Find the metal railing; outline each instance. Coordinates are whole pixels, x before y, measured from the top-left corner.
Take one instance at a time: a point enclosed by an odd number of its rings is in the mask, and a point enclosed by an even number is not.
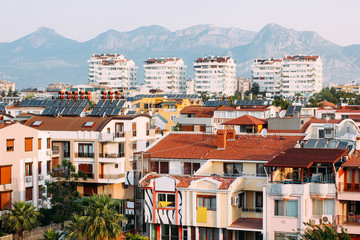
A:
[[[360,214],[348,213],[348,215],[337,215],[336,220],[338,225],[356,225],[360,226]]]
[[[351,183],[339,182],[339,188],[340,192],[348,191],[349,192],[360,192],[360,183]]]
[[[123,132],[115,132],[114,135],[115,138],[123,138],[125,135],[125,133]]]
[[[92,152],[79,152],[75,154],[77,158],[94,158],[94,153]]]
[[[120,158],[124,157],[124,152],[120,152],[122,153],[100,153],[99,156],[101,158]]]
[[[263,212],[263,208],[259,207],[251,208],[245,208],[247,207],[241,209],[243,210],[241,211],[245,212],[249,212],[262,213]]]
[[[99,178],[102,179],[117,179],[124,178],[125,176],[125,174],[99,174]]]

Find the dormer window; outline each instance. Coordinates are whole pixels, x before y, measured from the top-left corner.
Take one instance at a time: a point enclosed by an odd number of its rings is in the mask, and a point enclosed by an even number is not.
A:
[[[43,121],[35,121],[32,125],[32,126],[37,127],[41,126],[43,123]]]
[[[83,127],[87,127],[90,128],[94,126],[95,124],[95,122],[86,122],[83,126]]]

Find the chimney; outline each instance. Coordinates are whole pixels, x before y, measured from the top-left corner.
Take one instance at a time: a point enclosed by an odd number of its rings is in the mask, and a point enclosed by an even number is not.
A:
[[[235,137],[236,131],[235,129],[227,129],[226,134],[226,139],[229,141],[235,141]]]
[[[226,130],[220,129],[217,132],[217,150],[224,150],[226,147]]]
[[[356,151],[359,151],[360,149],[360,137],[356,137]]]

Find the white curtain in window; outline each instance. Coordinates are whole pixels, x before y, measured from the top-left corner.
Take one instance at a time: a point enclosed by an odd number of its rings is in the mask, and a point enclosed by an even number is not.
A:
[[[205,207],[207,207],[207,209],[210,209],[210,198],[205,198]]]
[[[216,210],[216,198],[212,198],[211,201],[211,209]]]
[[[286,203],[282,200],[275,200],[275,215],[278,216],[285,216],[284,207],[284,203]]]
[[[289,200],[286,202],[286,206],[287,216],[296,217],[297,217],[298,209],[298,204],[297,200],[293,201],[294,200]]]
[[[236,174],[241,174],[243,171],[243,165],[241,164],[235,164]]]
[[[322,214],[323,210],[323,202],[319,199],[313,199],[313,215],[322,215],[323,213]]]
[[[327,215],[334,215],[334,200],[330,199],[325,199],[324,202],[324,214]]]

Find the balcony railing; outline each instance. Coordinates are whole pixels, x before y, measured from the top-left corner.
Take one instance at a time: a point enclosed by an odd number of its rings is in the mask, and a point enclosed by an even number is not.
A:
[[[102,179],[117,179],[124,178],[125,176],[125,174],[99,174],[99,178]]]
[[[255,207],[257,208],[242,208],[242,211],[245,212],[249,212],[262,213],[263,212],[263,208],[259,207]]]
[[[339,189],[342,193],[344,191],[353,192],[360,192],[360,183],[350,183],[340,182],[339,185]]]
[[[90,152],[79,152],[75,154],[77,158],[94,158],[94,153]]]
[[[65,158],[69,158],[70,156],[70,152],[66,151],[63,152],[63,157]]]
[[[360,226],[360,214],[348,213],[348,215],[337,215],[337,219],[336,217],[337,223],[339,225],[356,225]]]
[[[101,158],[120,158],[124,157],[124,152],[120,152],[122,153],[100,153],[99,156]]]
[[[114,135],[115,138],[123,138],[125,136],[124,132],[115,132]]]
[[[59,146],[53,146],[52,149],[52,154],[59,154]]]

